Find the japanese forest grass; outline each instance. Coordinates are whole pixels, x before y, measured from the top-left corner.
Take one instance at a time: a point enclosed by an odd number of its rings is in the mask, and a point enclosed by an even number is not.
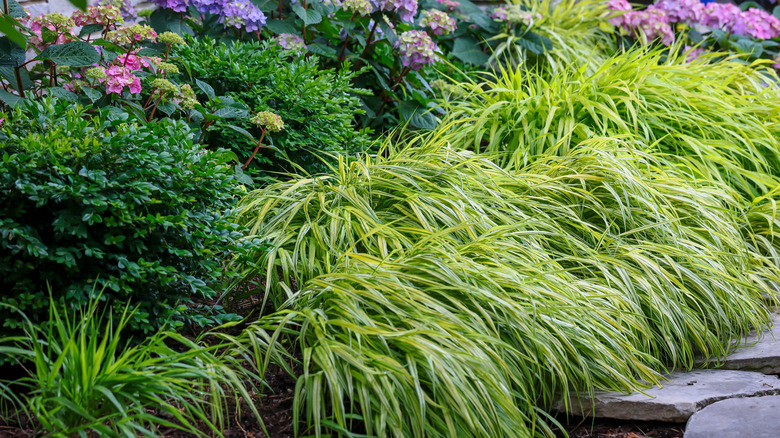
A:
[[[656,154],[665,154],[671,163],[689,171],[692,177],[724,183],[734,188],[744,197],[746,206],[777,187],[780,179],[780,88],[772,86],[778,79],[765,63],[746,64],[738,59],[726,60],[719,54],[704,55],[692,62],[685,62],[686,54],[679,46],[668,50],[641,48],[619,53],[601,63],[595,74],[576,64],[550,77],[521,69],[502,69],[491,80],[478,84],[461,84],[470,92],[465,99],[447,104],[449,134],[446,139],[454,145],[490,154],[496,163],[507,169],[521,169],[537,157],[549,154],[565,154],[579,143],[595,136],[624,136],[637,138]]]
[[[608,138],[592,139],[561,155],[548,155],[510,173],[482,156],[451,150],[441,131],[417,145],[350,162],[341,161],[331,176],[299,177],[251,192],[243,201],[243,221],[252,228],[252,237],[264,238],[269,250],[255,255],[257,264],[247,268],[246,276],[265,275],[267,296],[280,310],[249,327],[243,342],[260,356],[281,347],[277,341],[288,338],[301,352],[303,372],[296,387],[295,410],[311,429],[300,433],[361,431],[378,436],[552,436],[550,419],[544,411],[556,394],[603,389],[626,391],[641,387],[640,382],[658,382],[659,372],[672,367],[691,368],[698,353],[711,358],[725,354],[730,341],[767,322],[767,310],[760,294],[771,292],[764,279],[778,274],[771,264],[744,242],[739,225],[744,219],[730,191],[691,180],[630,143]]]

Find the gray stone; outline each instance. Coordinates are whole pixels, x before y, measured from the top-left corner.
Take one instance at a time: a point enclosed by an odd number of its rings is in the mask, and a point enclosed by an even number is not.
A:
[[[624,394],[615,392],[597,392],[592,399],[571,400],[569,413],[573,415],[632,420],[649,421],[684,422],[694,413],[715,402],[729,398],[762,396],[780,394],[780,380],[775,376],[769,376],[756,372],[724,370],[697,370],[690,372],[680,372],[672,373],[662,387],[653,387],[641,393]],[[564,411],[563,400],[559,399],[553,405],[553,410]]]
[[[714,403],[691,416],[686,427],[685,438],[776,438],[780,436],[780,396],[765,396],[724,400]]]
[[[773,325],[770,331],[764,333],[759,342],[758,336],[754,334],[746,338],[741,345],[749,345],[740,348],[725,358],[722,363],[722,369],[758,371],[767,374],[780,374],[780,315],[774,313],[772,316]]]

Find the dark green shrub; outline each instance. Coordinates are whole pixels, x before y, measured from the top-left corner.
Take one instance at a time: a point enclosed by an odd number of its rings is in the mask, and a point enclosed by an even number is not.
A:
[[[183,66],[179,83],[191,82],[196,91],[195,80],[200,80],[210,85],[217,95],[224,95],[248,105],[253,112],[270,111],[279,115],[285,123],[285,130],[268,138],[280,152],[266,149],[253,160],[260,168],[267,171],[287,171],[291,169],[285,158],[311,172],[323,171],[325,167],[317,156],[338,153],[351,153],[361,151],[369,144],[366,131],[355,131],[355,115],[362,113],[360,102],[355,93],[361,93],[350,84],[356,73],[347,68],[337,71],[320,69],[317,58],[313,56],[303,58],[269,44],[233,42],[230,46],[208,39],[190,41],[187,46],[177,46],[174,55]],[[228,122],[218,122],[207,129],[203,142],[211,146],[229,148],[245,161],[256,147],[254,143],[227,127]],[[250,123],[248,118],[231,122],[259,137],[260,131]]]
[[[104,296],[119,312],[127,301],[140,307],[129,324],[132,329],[150,332],[170,320],[178,324],[186,319],[184,302],[215,295],[212,286],[224,276],[221,259],[227,249],[240,253],[234,242],[241,235],[237,226],[230,222],[228,215],[238,187],[225,151],[207,152],[194,145],[184,122],[167,120],[141,125],[88,114],[85,110],[62,102],[42,101],[30,103],[10,114],[0,114],[7,119],[0,131],[0,276],[1,302],[16,307],[38,322],[48,314],[48,288],[56,292],[54,299],[75,305],[86,304],[94,290],[105,288]],[[18,328],[22,321],[3,307],[1,332]]]

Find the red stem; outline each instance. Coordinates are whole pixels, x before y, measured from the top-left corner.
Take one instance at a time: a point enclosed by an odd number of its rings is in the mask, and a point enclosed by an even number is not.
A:
[[[246,168],[251,162],[258,151],[261,147],[261,144],[265,136],[266,132],[265,128],[262,128],[262,133],[259,141],[257,142],[257,146],[248,160],[242,167],[242,170]]]

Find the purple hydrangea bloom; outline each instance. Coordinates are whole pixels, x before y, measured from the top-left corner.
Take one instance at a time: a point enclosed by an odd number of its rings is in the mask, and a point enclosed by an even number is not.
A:
[[[162,8],[166,9],[170,9],[176,12],[185,12],[189,4],[189,0],[151,0],[156,4]]]
[[[654,6],[658,9],[663,10],[668,18],[670,22],[678,22],[692,24],[700,22],[705,14],[705,6],[698,0],[658,0]]]
[[[723,30],[729,33],[744,34],[746,30],[744,22],[742,18],[742,11],[738,6],[731,4],[711,3],[705,6],[705,12],[700,23],[706,26]]]
[[[456,28],[456,22],[454,18],[450,17],[447,13],[435,9],[433,10],[424,11],[423,16],[420,22],[421,26],[429,27],[435,35],[445,35],[454,32]]]
[[[219,13],[220,17],[218,21],[228,27],[244,28],[247,32],[253,32],[259,30],[266,22],[266,17],[263,12],[248,0],[231,0],[225,4],[224,8]]]
[[[402,32],[396,42],[396,47],[400,52],[403,65],[417,71],[425,65],[432,65],[440,59],[437,53],[439,50],[438,46],[432,41],[430,37],[425,31],[416,30]]]
[[[403,21],[411,22],[418,9],[418,0],[378,0],[378,7],[380,10],[396,12]]]
[[[225,8],[228,1],[226,0],[192,0],[192,5],[202,14],[218,14]]]
[[[278,44],[285,50],[303,51],[307,48],[304,41],[300,36],[293,34],[287,33],[283,33],[278,35],[275,39]]]

